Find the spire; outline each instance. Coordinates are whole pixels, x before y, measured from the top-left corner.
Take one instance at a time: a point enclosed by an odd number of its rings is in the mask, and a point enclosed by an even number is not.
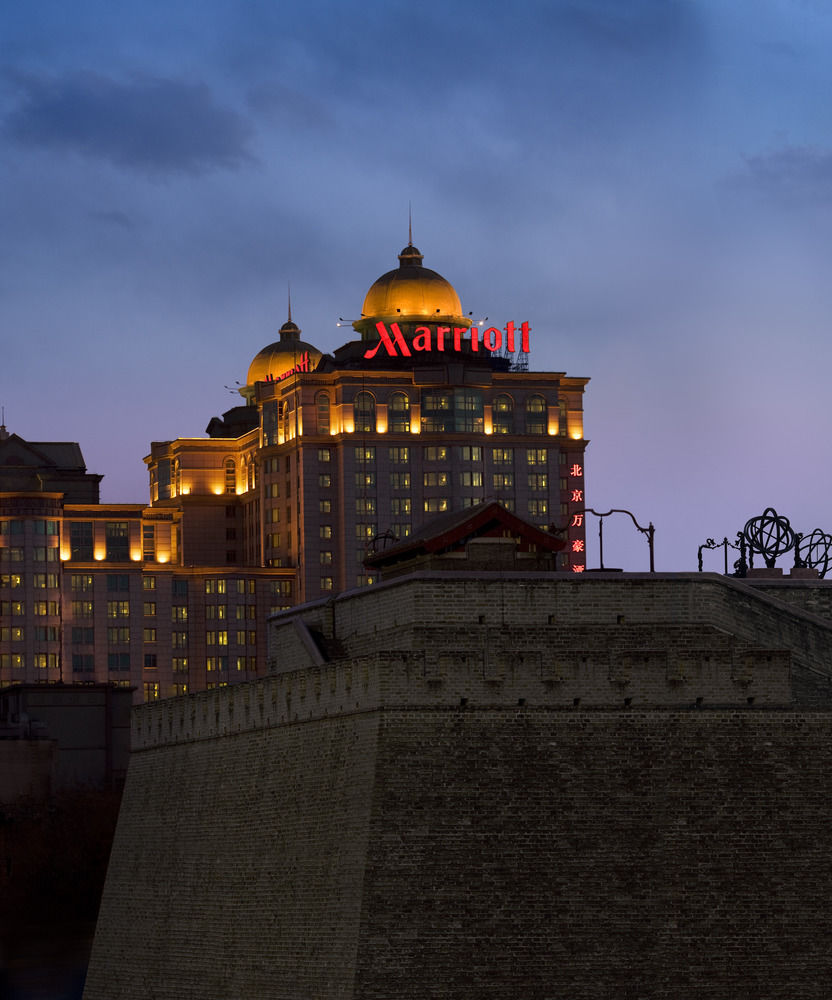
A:
[[[291,300],[291,291],[290,282],[287,282],[288,304],[288,322],[292,323]]]
[[[408,242],[408,246],[413,246],[412,233],[412,204],[409,200],[409,223]]]

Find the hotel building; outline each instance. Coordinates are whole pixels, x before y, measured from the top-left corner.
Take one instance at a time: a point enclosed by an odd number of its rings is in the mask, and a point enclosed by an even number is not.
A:
[[[77,444],[30,444],[2,429],[0,452],[0,683],[96,681],[135,686],[138,699],[149,700],[244,680],[265,672],[267,616],[277,610],[375,582],[364,562],[368,554],[404,538],[430,517],[494,499],[536,526],[559,531],[566,541],[558,569],[572,573],[584,570],[584,448],[582,395],[587,379],[528,369],[529,325],[484,329],[470,322],[451,283],[422,264],[422,254],[410,243],[399,256],[399,266],[380,277],[367,291],[354,339],[328,355],[305,341],[290,315],[275,341],[253,357],[242,393],[244,403],[209,421],[205,437],[153,442],[148,457],[150,504],[99,504],[98,477],[87,473]]]

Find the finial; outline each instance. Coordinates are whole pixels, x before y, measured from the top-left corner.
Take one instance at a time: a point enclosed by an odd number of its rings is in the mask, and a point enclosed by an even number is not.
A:
[[[287,282],[288,307],[288,321],[291,322],[292,320],[291,305],[291,295],[290,282]]]
[[[409,200],[409,231],[408,235],[409,237],[409,241],[408,245],[411,246],[413,245],[412,236],[412,204]]]

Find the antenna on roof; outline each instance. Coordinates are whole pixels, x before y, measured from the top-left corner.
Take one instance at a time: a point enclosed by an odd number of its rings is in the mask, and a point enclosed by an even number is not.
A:
[[[291,295],[290,282],[287,282],[288,309],[288,322],[292,322],[291,303]]]
[[[409,230],[408,235],[409,241],[408,245],[411,246],[413,245],[412,236],[412,204],[409,200]]]

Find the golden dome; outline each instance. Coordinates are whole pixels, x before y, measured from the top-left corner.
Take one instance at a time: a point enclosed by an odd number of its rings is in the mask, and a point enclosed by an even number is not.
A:
[[[386,273],[376,280],[367,293],[364,301],[361,318],[353,323],[356,330],[375,333],[375,324],[378,320],[416,323],[421,322],[440,323],[468,327],[472,322],[462,315],[462,307],[458,294],[450,283],[438,273],[422,266],[423,255],[410,243],[399,255],[399,267]]]
[[[320,350],[300,339],[300,330],[291,319],[280,328],[280,340],[265,347],[256,355],[249,366],[247,378],[247,388],[259,381],[277,381],[295,371],[313,371],[323,354]]]

